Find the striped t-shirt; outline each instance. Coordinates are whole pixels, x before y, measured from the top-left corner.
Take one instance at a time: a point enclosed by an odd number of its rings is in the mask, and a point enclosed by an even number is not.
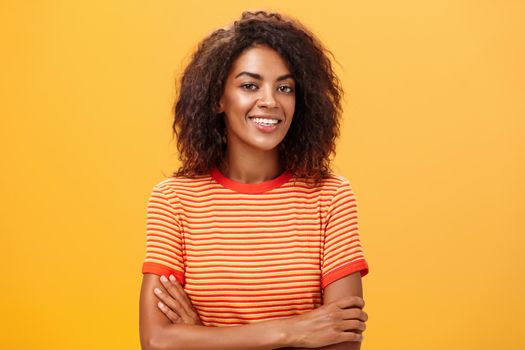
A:
[[[185,177],[170,177],[154,185],[147,204],[146,227],[146,252],[141,272],[168,276],[172,273],[182,285],[205,326],[229,326],[297,315],[316,308],[322,304],[322,291],[329,283],[357,271],[364,277],[369,271],[358,234],[356,199],[348,181],[344,177],[333,174],[316,187],[286,171],[276,178],[257,184],[245,184],[226,177],[215,167],[208,174],[193,178]]]

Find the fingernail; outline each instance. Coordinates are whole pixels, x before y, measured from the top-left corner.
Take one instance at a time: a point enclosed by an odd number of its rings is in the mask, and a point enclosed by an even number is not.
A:
[[[167,282],[168,280],[163,274],[160,278],[162,282]]]
[[[172,275],[170,275],[169,278],[172,282],[176,282],[176,278]]]
[[[155,288],[154,291],[156,294],[161,294],[162,292],[159,288]]]
[[[161,302],[158,302],[158,306],[161,308],[165,307],[163,306],[165,305]]]

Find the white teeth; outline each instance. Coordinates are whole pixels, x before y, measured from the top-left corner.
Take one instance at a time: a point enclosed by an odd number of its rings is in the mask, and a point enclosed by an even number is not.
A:
[[[279,121],[275,119],[257,118],[251,118],[253,121],[260,124],[273,125],[277,124]]]

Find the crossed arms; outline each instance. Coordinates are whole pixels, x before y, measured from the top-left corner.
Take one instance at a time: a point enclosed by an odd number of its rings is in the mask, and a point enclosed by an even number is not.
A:
[[[222,350],[241,349],[245,350],[294,349],[359,350],[361,344],[360,340],[368,315],[363,310],[364,304],[360,272],[357,271],[329,284],[323,291],[323,305],[316,309],[294,317],[258,322],[240,326],[224,327],[204,327],[196,316],[191,314],[191,303],[186,302],[187,298],[181,286],[170,281],[162,282],[157,275],[144,273],[140,297],[140,337],[143,350],[206,349]],[[170,300],[179,300],[179,312],[166,306]],[[158,306],[159,300],[166,300],[164,310]],[[159,288],[163,293],[159,295],[154,294],[154,288]],[[177,299],[169,295],[176,292]],[[176,318],[178,314],[183,314],[184,318]]]

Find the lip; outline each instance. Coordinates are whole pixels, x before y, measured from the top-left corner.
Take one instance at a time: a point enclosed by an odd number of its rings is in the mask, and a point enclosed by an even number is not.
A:
[[[277,116],[267,115],[251,115],[247,117],[250,118],[260,118],[273,119],[281,121],[284,119],[282,118]]]
[[[282,122],[282,120],[275,117],[265,116],[250,116],[249,118],[249,122],[253,124],[257,130],[267,133],[270,133],[276,130]],[[280,120],[277,124],[268,126],[257,123],[250,119],[253,118],[264,118]]]

